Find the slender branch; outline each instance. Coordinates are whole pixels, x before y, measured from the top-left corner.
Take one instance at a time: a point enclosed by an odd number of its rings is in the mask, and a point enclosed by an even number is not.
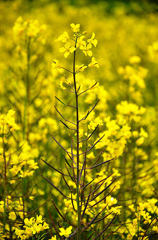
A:
[[[62,192],[51,182],[43,176],[41,174],[41,178],[42,177],[49,183],[59,192],[65,197],[69,199],[70,199],[72,198],[67,197],[64,193],[63,195],[63,192]],[[74,199],[72,200],[76,201],[76,199]]]
[[[89,200],[91,193],[91,189],[90,187],[90,191],[86,202],[85,207],[82,214],[81,219],[82,221],[83,218],[88,205]]]
[[[101,141],[101,139],[106,135],[104,134],[101,138],[94,143],[89,149],[79,154],[80,155],[81,155],[90,151],[97,143]]]
[[[59,115],[66,121],[76,126],[76,124],[72,122],[67,119],[65,119],[63,115],[62,115],[56,107],[54,104],[54,106]]]
[[[96,219],[100,214],[101,213],[104,211],[107,206],[106,206],[92,219],[82,230],[82,232],[86,229],[93,224]]]
[[[75,225],[69,222],[61,213],[53,201],[52,199],[52,202],[55,208],[59,214],[63,219],[64,220],[70,225],[71,225],[75,227]]]
[[[99,98],[97,101],[90,111],[89,110],[87,114],[86,115],[86,116],[79,120],[79,122],[86,119],[88,116],[94,109],[98,103],[99,102]]]
[[[54,135],[51,135],[58,145],[67,153],[71,154],[71,152],[67,151],[57,140],[52,136]],[[74,156],[76,156],[75,153]]]
[[[90,87],[79,94],[77,95],[79,96],[89,90],[93,88],[98,82],[95,83],[95,84]]]
[[[61,119],[60,121],[64,126],[70,130],[73,130],[78,131],[75,129],[69,128]]]
[[[116,177],[112,182],[99,193],[95,195],[93,199],[90,200],[92,201],[105,191],[107,189],[111,186],[116,179]]]
[[[102,233],[106,231],[106,230],[111,224],[114,220],[117,214],[118,213],[116,213],[110,222],[103,230],[103,231],[98,234],[93,240],[95,240],[102,234],[104,234]]]
[[[111,193],[114,189],[116,186],[114,186],[114,188],[105,196],[100,200],[93,205],[89,207],[91,208],[98,204],[99,203],[103,200],[106,199],[107,196],[111,194]]]
[[[73,73],[71,71],[63,67],[62,66],[63,69],[71,73]]]
[[[64,240],[64,238],[62,238],[60,234],[59,233],[59,232],[56,227],[52,218],[49,210],[48,211],[49,215],[54,228],[55,229],[57,233],[60,238],[60,239]]]
[[[69,175],[65,174],[57,169],[55,168],[51,165],[41,158],[42,161],[44,162],[50,167],[59,173],[63,175],[61,176],[66,176],[70,177]],[[71,176],[72,179],[74,177],[72,176]]]
[[[90,138],[94,133],[97,129],[99,125],[99,123],[97,126],[93,131],[88,138],[85,139],[80,141],[80,143],[84,141],[86,141],[90,139]]]
[[[105,161],[99,164],[92,166],[94,167],[88,168],[86,169],[93,169],[104,164],[113,160],[114,158],[111,159],[106,161]]]
[[[55,96],[55,98],[65,106],[70,106],[68,107],[76,108],[76,107],[66,104],[60,100],[60,99]]]

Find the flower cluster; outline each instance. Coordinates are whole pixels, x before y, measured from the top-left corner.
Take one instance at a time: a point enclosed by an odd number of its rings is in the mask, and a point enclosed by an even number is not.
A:
[[[48,224],[43,220],[41,215],[37,215],[36,218],[36,219],[33,217],[29,219],[27,218],[24,219],[24,224],[23,228],[25,229],[22,230],[18,228],[15,228],[15,233],[17,237],[23,240],[26,239],[30,239],[28,238],[32,237],[36,235],[39,235],[39,233],[44,231],[45,230],[49,228]]]
[[[91,63],[89,63],[88,67],[99,67],[98,63],[97,62],[94,57],[92,57],[92,50],[91,51],[92,46],[95,46],[95,48],[97,44],[97,40],[95,39],[95,35],[96,34],[92,33],[92,37],[89,39],[85,40],[85,36],[87,32],[80,33],[80,24],[76,24],[76,26],[74,23],[70,24],[71,28],[74,34],[72,39],[67,32],[65,32],[61,35],[59,37],[56,41],[60,41],[64,43],[64,47],[62,47],[58,50],[61,52],[64,52],[64,57],[66,58],[68,57],[70,53],[72,53],[77,50],[81,50],[86,56],[89,56],[93,58],[92,59]],[[55,59],[52,64],[52,68],[62,68],[62,65],[58,62],[60,61]],[[76,67],[76,73],[84,71],[87,67],[82,64],[83,65],[77,66]],[[74,42],[74,45],[71,44],[70,40]]]
[[[44,25],[39,26],[39,24],[38,20],[30,20],[24,21],[22,17],[19,17],[16,21],[13,28],[14,38],[17,43],[19,43],[27,38],[29,38],[33,40],[33,41],[38,39],[39,42],[45,43],[45,39],[42,35],[43,33],[46,29],[46,25],[42,24]]]

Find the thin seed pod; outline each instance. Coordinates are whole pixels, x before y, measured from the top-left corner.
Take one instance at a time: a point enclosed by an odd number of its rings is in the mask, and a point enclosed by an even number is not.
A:
[[[69,185],[66,180],[63,174],[62,176],[66,184],[70,190],[70,191],[75,192]]]
[[[86,202],[85,207],[82,214],[81,219],[82,221],[83,218],[88,205],[89,200],[91,193],[91,189],[90,187],[90,191]]]
[[[89,240],[92,236],[94,233],[95,232],[93,232],[88,239],[85,240]]]
[[[90,186],[95,186],[96,185],[103,181],[104,181],[110,177],[112,174],[113,176],[113,173],[111,174],[107,177],[92,185]],[[87,198],[86,196],[85,198]]]
[[[107,189],[111,186],[116,179],[116,178],[111,182],[113,183],[111,183],[104,189],[99,193],[94,196],[94,198],[89,201],[92,201],[105,191]]]
[[[86,115],[86,116],[79,120],[79,122],[86,119],[88,116],[94,109],[98,103],[99,102],[99,98],[97,101],[90,111],[89,110],[87,114]]]
[[[108,214],[102,218],[94,222],[95,223],[97,223],[101,221],[111,214],[112,212]]]
[[[147,232],[151,224],[156,218],[153,218],[151,222],[149,223],[147,228],[141,240],[143,240],[146,235]]]
[[[76,212],[74,205],[72,195],[72,191],[71,194],[71,200],[74,211]]]
[[[58,145],[67,153],[72,154],[66,150],[57,140],[52,136],[54,135],[51,135]],[[75,154],[74,156],[76,156]]]
[[[70,130],[74,130],[77,131],[77,129],[73,129],[68,127],[61,119],[60,121],[64,126]]]
[[[89,149],[79,154],[80,155],[81,155],[88,152],[92,149],[93,149],[96,144],[101,141],[101,139],[106,135],[104,134],[101,138],[94,143]]]
[[[84,167],[84,166],[86,162],[86,155],[85,153],[84,160],[80,174],[79,181],[81,178],[82,174]]]
[[[41,158],[42,161],[44,162],[50,167],[59,173],[65,176],[68,176],[69,178],[69,175],[63,173],[55,168],[51,165]],[[73,178],[72,175],[71,177]]]
[[[86,229],[92,225],[96,219],[100,214],[101,213],[102,213],[107,206],[105,206],[92,220],[83,228],[81,233]]]
[[[59,233],[59,232],[56,227],[52,218],[49,210],[48,209],[49,216],[53,225],[53,226],[57,233],[60,238],[60,239],[64,240],[64,238],[62,238],[62,237]]]
[[[77,233],[78,229],[78,228],[74,231],[75,232],[70,235],[68,235],[70,236],[64,239],[66,240],[73,236]]]
[[[89,90],[95,86],[98,82],[95,82],[95,84],[85,90],[79,94],[77,95],[79,96]]]
[[[114,158],[111,159],[106,161],[105,161],[99,164],[92,166],[94,167],[88,168],[86,169],[93,169],[104,164],[113,160]]]
[[[100,235],[106,231],[106,230],[111,224],[115,218],[117,214],[116,213],[110,222],[103,230],[103,231],[98,234],[93,240],[96,240]]]
[[[99,123],[97,126],[93,131],[88,138],[85,139],[80,141],[80,143],[84,141],[86,141],[90,139],[90,138],[94,133],[97,129],[99,125]]]
[[[66,104],[58,98],[55,96],[56,99],[64,105],[66,106],[68,104]]]
[[[64,118],[64,117],[56,107],[54,104],[55,111],[56,110],[61,117],[66,121],[76,126],[76,124],[72,122],[67,119]]]
[[[80,189],[82,189],[86,188],[88,185],[94,181],[94,179],[92,180],[86,184],[83,188]]]
[[[68,162],[66,158],[65,159],[65,160],[68,166],[71,167],[71,166]]]
[[[75,181],[73,180],[76,179],[75,175],[72,177],[65,163],[65,166],[69,175],[70,176],[72,181]],[[74,174],[74,173],[73,172],[73,174]],[[74,178],[75,179],[73,179],[73,178]]]
[[[68,221],[61,213],[55,204],[53,200],[52,201],[52,202],[55,208],[59,214],[63,219],[65,221],[70,225],[74,226],[75,228],[76,226]]]
[[[106,198],[109,194],[112,194],[110,193],[114,190],[115,186],[109,193],[96,203],[94,205],[90,206],[90,208],[94,207],[96,205]]]
[[[103,185],[106,179],[104,179],[100,185],[94,189],[94,191],[90,194],[92,195]]]
[[[68,197],[64,194],[55,186],[54,185],[53,183],[52,183],[47,179],[41,175],[45,180],[49,183],[59,192],[65,197],[69,199],[72,199]],[[76,201],[76,199],[73,200]]]
[[[43,206],[44,206],[47,201],[52,197],[50,195],[47,200],[37,208],[33,211],[32,212],[28,212],[28,216],[29,214],[32,215],[33,214],[39,209]],[[16,211],[17,213],[17,210]]]

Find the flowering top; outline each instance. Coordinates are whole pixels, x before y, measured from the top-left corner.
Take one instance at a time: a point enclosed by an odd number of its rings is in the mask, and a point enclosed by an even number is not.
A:
[[[92,37],[86,41],[84,40],[86,32],[80,33],[80,24],[76,24],[76,26],[74,23],[70,24],[72,32],[74,33],[73,38],[70,38],[67,32],[65,32],[56,40],[65,43],[65,47],[63,48],[59,48],[60,52],[67,52],[64,55],[66,59],[68,55],[73,52],[77,49],[78,49],[82,50],[85,55],[92,56],[92,50],[91,52],[92,45],[96,47],[97,43],[97,40],[95,38],[95,33],[92,33]],[[75,41],[75,47],[72,47],[69,41],[68,43],[68,40],[70,40],[70,39],[74,41]]]
[[[92,47],[95,46],[96,48],[97,44],[97,40],[95,38],[95,33],[92,33],[92,37],[89,39],[85,40],[85,36],[87,32],[85,31],[82,33],[80,33],[80,24],[76,24],[72,23],[73,24],[70,24],[71,29],[73,32],[73,37],[70,37],[68,33],[65,30],[62,35],[60,35],[56,41],[60,41],[65,44],[64,45],[64,46],[59,49],[59,51],[64,53],[64,57],[66,58],[70,55],[68,54],[75,52],[76,50],[80,50],[86,55],[84,56],[88,56],[92,57],[91,63],[88,64],[88,66],[84,66],[84,64],[76,65],[76,73],[78,73],[84,71],[87,67],[91,68],[92,67],[96,67],[98,68],[99,66],[95,58],[91,56],[93,55],[92,51]],[[66,70],[59,62],[59,60],[55,59],[54,60],[52,64],[52,68],[62,68]]]
[[[22,17],[19,17],[16,21],[13,28],[14,38],[16,43],[19,44],[20,44],[21,41],[26,41],[27,38],[29,38],[33,41],[38,39],[38,42],[45,43],[45,39],[43,35],[43,33],[46,29],[46,25],[44,25],[44,24],[40,26],[38,20],[30,20],[24,21]]]

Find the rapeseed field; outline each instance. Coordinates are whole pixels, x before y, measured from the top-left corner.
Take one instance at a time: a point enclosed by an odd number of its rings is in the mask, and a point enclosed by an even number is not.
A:
[[[124,240],[158,240],[158,97],[158,7],[153,3],[145,1],[136,2],[94,1],[58,1],[42,0],[38,1],[14,0],[14,1],[0,1],[0,98],[0,214],[0,240],[14,239],[47,240],[67,239],[74,240]]]

